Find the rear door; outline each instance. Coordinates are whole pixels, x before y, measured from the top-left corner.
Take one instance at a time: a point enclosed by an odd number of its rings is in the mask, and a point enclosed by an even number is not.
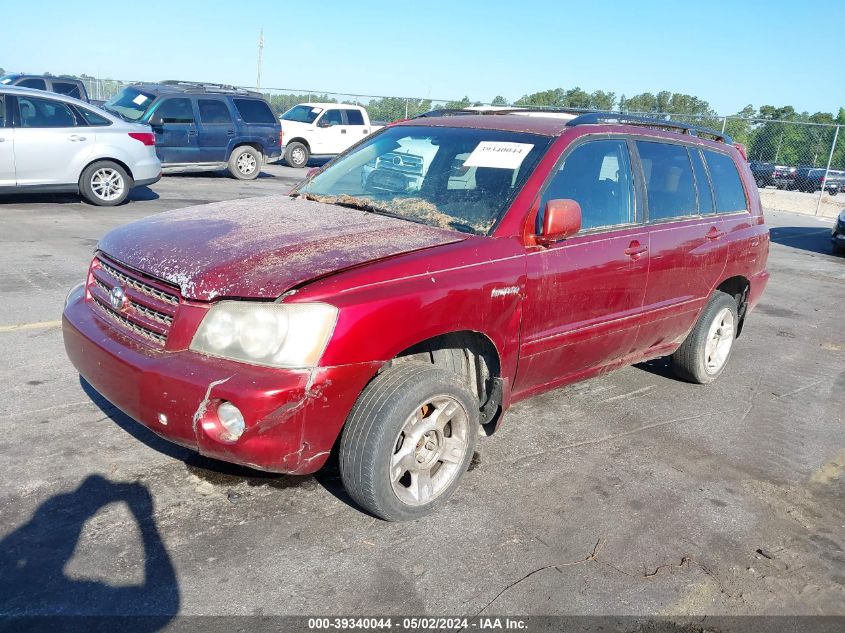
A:
[[[366,136],[370,133],[370,126],[366,123],[364,115],[360,110],[351,108],[342,110],[344,121],[344,127],[348,138],[345,139],[346,144],[345,149],[356,143]]]
[[[161,162],[165,164],[190,164],[199,162],[198,132],[193,103],[190,97],[163,97],[153,111],[150,117],[150,123],[156,137],[156,149]]]
[[[79,126],[73,110],[65,103],[48,98],[17,95],[18,113],[14,142],[16,180],[18,185],[72,184],[78,181],[81,172],[93,150],[95,137],[89,128]]]
[[[727,240],[722,218],[714,213],[714,199],[708,176],[698,148],[661,140],[637,140],[636,145],[646,192],[650,250],[651,254],[649,280],[643,307],[645,320],[640,332],[641,343],[647,348],[671,343],[684,336],[692,326],[700,309],[719,280],[727,261]]]
[[[582,229],[576,236],[544,248],[532,247],[527,254],[527,278],[521,338],[520,364],[515,391],[530,392],[609,363],[635,351],[644,295],[649,272],[648,231],[642,223],[634,183],[629,145],[623,137],[584,142],[569,150],[545,187],[540,208],[550,199],[574,199],[582,209]]]
[[[0,187],[11,186],[15,186],[14,139],[14,130],[11,126],[10,118],[8,114],[5,95],[0,94]]]
[[[199,97],[197,101],[199,120],[198,149],[199,162],[225,162],[228,158],[228,148],[235,136],[234,122],[226,99],[211,97]]]

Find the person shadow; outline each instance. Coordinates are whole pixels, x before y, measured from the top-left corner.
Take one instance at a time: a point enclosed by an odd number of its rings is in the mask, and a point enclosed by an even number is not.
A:
[[[180,596],[175,570],[154,521],[152,496],[146,486],[140,483],[113,482],[100,475],[90,475],[72,492],[55,495],[40,505],[29,520],[0,541],[0,630],[28,631],[33,630],[117,630],[143,633],[161,630],[177,615],[180,604]],[[143,543],[144,579],[141,585],[116,586],[95,580],[71,578],[64,571],[73,556],[85,523],[102,508],[112,503],[124,503],[134,518]]]

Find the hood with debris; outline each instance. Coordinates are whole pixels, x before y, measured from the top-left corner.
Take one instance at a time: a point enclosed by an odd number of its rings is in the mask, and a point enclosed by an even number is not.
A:
[[[350,267],[412,251],[460,241],[466,238],[464,234],[358,210],[283,195],[219,202],[158,214],[116,229],[100,240],[99,249],[121,263],[180,287],[183,297],[205,301],[221,297],[276,298],[294,286]]]

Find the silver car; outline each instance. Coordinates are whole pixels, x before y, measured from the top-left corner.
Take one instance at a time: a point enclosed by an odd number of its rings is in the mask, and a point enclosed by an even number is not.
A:
[[[155,136],[149,126],[127,122],[80,100],[39,90],[0,86],[0,194],[34,192],[78,192],[90,203],[102,206],[113,206],[124,202],[131,188],[155,183],[161,176],[161,164],[156,155]]]

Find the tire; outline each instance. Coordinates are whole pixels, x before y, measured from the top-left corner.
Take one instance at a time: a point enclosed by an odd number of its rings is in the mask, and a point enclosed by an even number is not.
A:
[[[292,142],[286,146],[284,158],[287,165],[294,168],[302,168],[306,167],[310,158],[310,153],[307,147],[302,142]]]
[[[421,518],[445,504],[458,485],[470,462],[478,436],[479,416],[477,397],[453,374],[435,366],[414,362],[406,362],[394,366],[381,373],[362,392],[351,412],[341,437],[339,452],[340,474],[346,490],[356,503],[373,515],[388,521],[403,521]]]
[[[677,376],[690,382],[701,384],[711,383],[721,374],[727,364],[733,349],[737,328],[739,324],[736,300],[732,296],[717,290],[710,298],[692,330],[682,344],[671,357],[673,369]]]
[[[845,246],[839,244],[833,241],[832,246],[832,250],[833,254],[838,255],[845,255]]]
[[[234,178],[242,180],[254,180],[259,176],[261,169],[263,158],[261,152],[250,146],[239,146],[234,149],[231,154],[228,163],[228,170]]]
[[[82,196],[89,203],[98,206],[117,206],[125,201],[133,185],[133,181],[124,168],[112,161],[102,160],[93,163],[83,170],[79,182],[79,189]]]

